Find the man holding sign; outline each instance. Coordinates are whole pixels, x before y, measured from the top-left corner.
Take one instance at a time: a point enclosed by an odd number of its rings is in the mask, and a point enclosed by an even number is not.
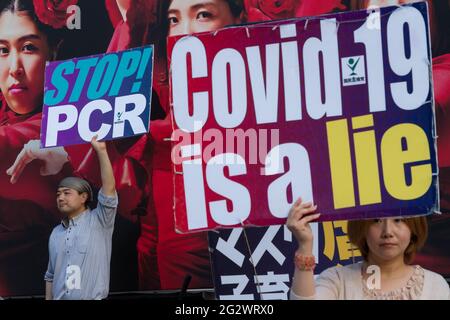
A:
[[[105,142],[97,142],[97,137],[93,137],[91,143],[98,156],[101,172],[102,186],[98,196],[98,205],[94,210],[89,210],[89,205],[93,198],[92,190],[88,182],[82,179],[73,177],[65,178],[60,182],[57,192],[57,207],[64,217],[60,225],[54,228],[49,241],[49,262],[47,271],[45,275],[46,287],[46,299],[64,300],[81,299],[103,299],[107,297],[109,290],[109,281],[112,239],[114,224],[118,203],[112,166],[107,151]]]

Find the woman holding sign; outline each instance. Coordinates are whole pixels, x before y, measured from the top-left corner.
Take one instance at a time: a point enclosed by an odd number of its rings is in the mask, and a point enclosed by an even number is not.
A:
[[[337,299],[341,300],[356,299],[397,300],[432,299],[450,299],[450,289],[444,278],[440,275],[416,265],[410,265],[416,253],[424,245],[427,234],[427,224],[426,217],[376,219],[356,221],[350,221],[348,225],[348,233],[350,242],[358,247],[364,258],[363,262],[341,267],[330,268],[321,273],[318,278],[314,279],[315,258],[312,253],[313,243],[313,235],[309,223],[318,218],[320,214],[316,213],[317,207],[311,203],[303,203],[299,198],[290,211],[287,221],[287,225],[298,242],[298,248],[296,252],[294,261],[296,267],[291,289],[291,299]]]
[[[44,88],[44,73],[46,61],[55,59],[60,39],[56,30],[66,25],[66,8],[77,1],[64,1],[50,14],[40,1],[0,0],[0,148],[2,155],[0,164],[0,295],[11,295],[27,292],[33,295],[42,291],[42,274],[45,270],[47,257],[47,239],[56,218],[56,212],[52,212],[54,192],[54,184],[40,176],[38,167],[26,173],[21,183],[12,186],[6,173],[7,169],[25,144],[32,139],[38,139],[40,134],[42,99]],[[45,167],[40,173],[49,175],[53,168]]]
[[[450,85],[450,39],[448,35],[450,31],[450,1],[446,0],[441,1],[427,0],[429,11],[430,31],[431,39],[433,83],[436,119],[437,141],[439,172],[439,188],[440,204],[442,215],[434,215],[429,218],[430,236],[427,244],[416,258],[417,262],[430,267],[435,271],[446,275],[450,275],[450,257],[447,244],[450,240],[449,231],[450,223],[450,183],[450,93],[448,89]],[[351,5],[354,10],[361,9],[374,10],[378,7],[395,4],[399,5],[414,2],[410,0],[385,1],[381,0],[352,0]]]

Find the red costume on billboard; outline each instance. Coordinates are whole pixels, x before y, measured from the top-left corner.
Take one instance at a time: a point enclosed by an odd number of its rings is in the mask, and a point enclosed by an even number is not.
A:
[[[133,141],[121,140],[111,142],[107,149],[112,153],[118,152],[116,157],[112,155],[111,160],[115,168],[115,161],[134,163],[125,170],[119,172],[123,165],[117,166],[119,170],[115,172],[116,179],[123,180],[130,176],[139,177],[137,182],[129,186],[139,186],[137,193],[144,193],[141,198],[146,196],[146,213],[140,217],[141,233],[137,243],[139,271],[139,283],[140,289],[176,289],[180,288],[186,275],[191,275],[190,288],[212,288],[212,283],[207,238],[206,233],[201,233],[186,235],[176,234],[174,226],[173,203],[173,183],[171,159],[171,146],[170,137],[172,133],[172,126],[169,111],[169,86],[160,83],[158,70],[162,69],[161,65],[156,60],[154,75],[154,89],[152,103],[152,115],[156,114],[157,121],[153,115],[150,127],[150,134],[137,138]],[[107,51],[125,50],[130,45],[130,29],[128,23],[116,18],[118,11],[111,7],[111,1],[108,11],[115,27],[115,31]],[[90,171],[89,166],[83,167],[87,163],[93,164],[97,161],[88,155],[76,172]],[[133,17],[141,12],[132,7],[127,15],[129,21],[133,24]],[[163,112],[154,110],[160,106]],[[145,185],[142,185],[143,177],[145,177]]]
[[[446,54],[433,59],[433,76],[436,113],[437,130],[438,140],[437,138],[439,171],[441,207],[443,212],[450,213],[450,90],[450,54]]]
[[[10,110],[4,101],[0,98],[0,149],[2,153],[0,161],[0,296],[31,294],[37,294],[42,292],[42,277],[47,266],[48,259],[47,244],[48,236],[57,219],[57,215],[54,204],[55,189],[52,183],[53,179],[43,179],[40,175],[40,163],[30,163],[31,168],[23,173],[23,177],[14,185],[10,183],[10,176],[6,174],[7,169],[14,163],[16,157],[26,143],[30,140],[39,138],[41,119],[41,112],[28,115],[19,115]]]

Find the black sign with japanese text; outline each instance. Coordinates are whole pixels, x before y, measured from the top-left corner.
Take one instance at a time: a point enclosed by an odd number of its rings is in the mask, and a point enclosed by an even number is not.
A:
[[[294,270],[293,259],[297,244],[290,231],[283,225],[257,228],[238,228],[209,232],[209,240],[216,297],[220,300],[288,300],[291,281]],[[347,221],[336,221],[311,224],[315,238],[318,239],[313,250],[316,260],[315,274],[319,274],[327,268],[338,265],[346,265],[362,260],[360,253],[357,249],[352,250],[352,245],[348,242],[347,231]]]

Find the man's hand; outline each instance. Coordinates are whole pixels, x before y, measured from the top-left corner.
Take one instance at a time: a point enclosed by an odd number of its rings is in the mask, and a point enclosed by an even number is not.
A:
[[[98,156],[101,173],[102,183],[102,189],[103,193],[107,196],[113,196],[116,194],[115,185],[115,181],[113,173],[112,165],[109,158],[107,151],[106,143],[97,141],[98,136],[96,135],[91,139],[91,144],[93,148],[96,152]]]
[[[43,161],[44,165],[41,167],[40,174],[43,176],[54,175],[60,172],[65,163],[69,161],[67,152],[61,147],[41,149],[39,140],[32,140],[26,143],[21,151],[18,155],[13,165],[5,172],[11,176],[10,182],[13,184],[17,182],[23,171],[29,163],[36,159]]]
[[[105,142],[101,141],[101,142],[97,140],[98,138],[98,136],[96,134],[91,140],[91,144],[93,148],[97,153],[102,152],[106,152],[107,149],[106,144]]]

